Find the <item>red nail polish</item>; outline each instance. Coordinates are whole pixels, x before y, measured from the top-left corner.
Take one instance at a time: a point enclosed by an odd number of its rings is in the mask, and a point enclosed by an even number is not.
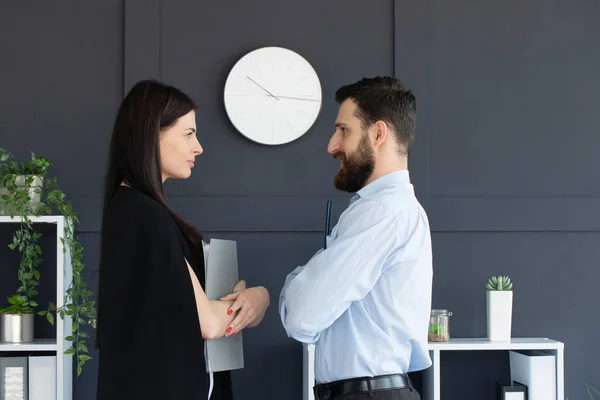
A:
[[[231,332],[232,328],[230,327],[228,327],[227,332],[227,333]]]
[[[229,309],[231,310],[228,310],[228,314],[231,315],[233,311],[234,310]]]

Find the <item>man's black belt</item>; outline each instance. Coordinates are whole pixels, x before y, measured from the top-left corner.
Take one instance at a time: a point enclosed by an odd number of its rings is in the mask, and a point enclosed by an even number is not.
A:
[[[325,400],[332,397],[349,394],[365,393],[382,390],[399,389],[411,387],[410,380],[406,374],[393,374],[373,377],[357,378],[332,382],[314,386],[314,392],[316,399]]]

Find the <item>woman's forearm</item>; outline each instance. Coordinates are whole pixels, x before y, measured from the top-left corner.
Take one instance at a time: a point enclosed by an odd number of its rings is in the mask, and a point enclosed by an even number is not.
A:
[[[225,333],[230,324],[234,318],[236,314],[228,314],[228,310],[233,303],[233,301],[210,300],[209,302],[212,312],[213,317],[212,328],[212,336],[207,339],[214,339],[222,337]]]
[[[228,326],[236,315],[227,313],[233,301],[209,300],[207,297],[190,265],[186,261],[189,273],[192,280],[201,332],[204,339],[217,339],[225,335]]]

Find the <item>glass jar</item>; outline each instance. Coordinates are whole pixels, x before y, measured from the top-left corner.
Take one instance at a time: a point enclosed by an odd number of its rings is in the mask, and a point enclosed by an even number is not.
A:
[[[449,321],[449,317],[452,316],[452,313],[445,309],[431,309],[430,320],[428,334],[428,340],[434,342],[442,342],[450,340]]]

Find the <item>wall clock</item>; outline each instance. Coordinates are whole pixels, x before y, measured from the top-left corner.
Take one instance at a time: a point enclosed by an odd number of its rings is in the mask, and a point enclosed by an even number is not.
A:
[[[255,142],[266,145],[279,145],[291,142],[301,137],[311,128],[318,117],[322,106],[322,89],[317,73],[308,61],[296,52],[280,47],[264,47],[252,51],[242,57],[232,68],[226,80],[224,91],[224,102],[227,115],[234,127],[247,138]]]

